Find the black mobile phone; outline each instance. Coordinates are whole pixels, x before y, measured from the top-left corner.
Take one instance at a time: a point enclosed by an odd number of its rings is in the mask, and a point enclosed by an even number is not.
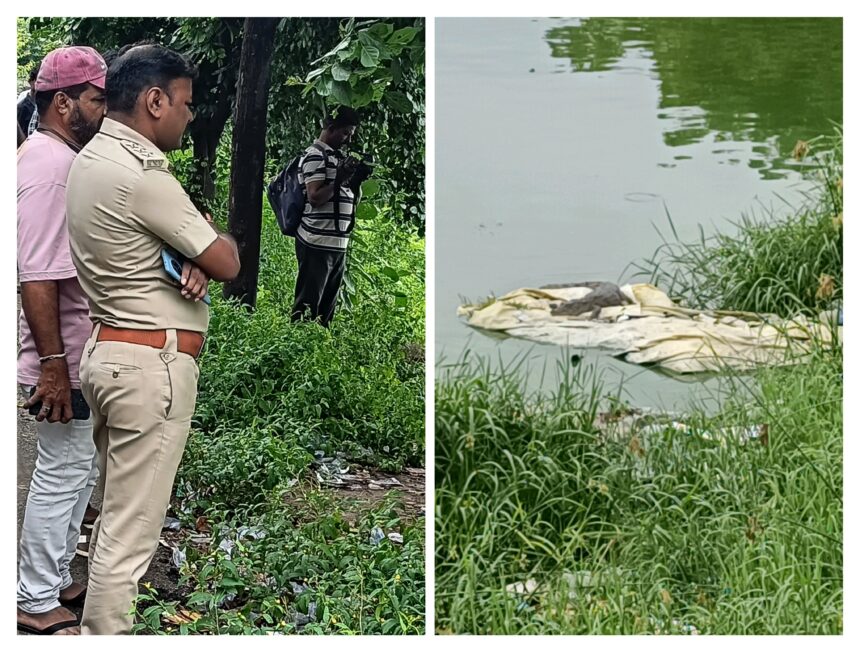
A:
[[[71,389],[71,398],[73,419],[78,420],[85,420],[90,418],[90,409],[80,389]],[[42,402],[40,401],[30,407],[28,411],[31,415],[37,416],[42,408]],[[36,389],[34,386],[30,391],[30,398],[34,395]]]

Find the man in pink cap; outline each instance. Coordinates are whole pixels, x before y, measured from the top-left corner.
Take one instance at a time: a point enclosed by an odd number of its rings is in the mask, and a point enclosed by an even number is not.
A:
[[[19,581],[17,591],[17,629],[36,634],[80,634],[76,616],[65,606],[82,603],[87,589],[72,580],[69,570],[87,504],[98,475],[89,409],[80,392],[79,367],[84,345],[91,331],[87,298],[79,284],[70,251],[66,217],[66,182],[74,157],[98,131],[104,115],[106,63],[96,51],[87,47],[67,47],[54,50],[44,58],[35,82],[35,101],[40,117],[39,129],[19,148],[17,160],[18,275],[21,287],[22,311],[19,322],[18,380],[27,397],[26,407],[36,407],[37,457],[28,495],[20,543]]]

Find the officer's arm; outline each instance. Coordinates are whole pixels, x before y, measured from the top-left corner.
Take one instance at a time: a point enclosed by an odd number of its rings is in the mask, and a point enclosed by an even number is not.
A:
[[[215,241],[211,244],[198,256],[192,259],[209,277],[217,281],[231,281],[239,274],[240,266],[237,245],[234,238],[230,235],[225,233],[219,233],[213,223],[212,227],[218,235]]]
[[[164,167],[146,170],[130,195],[130,213],[133,219],[138,219],[141,225],[202,269],[209,278],[219,281],[230,281],[238,275],[240,267],[236,243],[230,235],[221,233],[201,215],[177,181]]]

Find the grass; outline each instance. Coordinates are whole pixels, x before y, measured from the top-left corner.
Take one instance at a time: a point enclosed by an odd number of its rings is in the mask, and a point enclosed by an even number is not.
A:
[[[436,397],[436,508],[437,628],[442,632],[513,634],[534,633],[680,633],[757,634],[839,633],[842,628],[842,542],[841,354],[821,353],[810,363],[797,368],[764,370],[753,377],[726,377],[728,396],[747,395],[746,401],[728,401],[718,416],[688,415],[688,433],[669,428],[616,440],[605,436],[593,423],[603,401],[600,383],[585,370],[566,369],[559,389],[550,395],[527,395],[523,374],[466,363],[439,381]],[[736,439],[715,442],[699,435],[747,424],[768,424],[768,445]],[[531,579],[537,583],[527,595],[513,595],[506,586]],[[586,587],[575,586],[585,575],[591,576]]]
[[[388,469],[421,464],[423,458],[424,362],[414,354],[415,347],[424,348],[422,242],[390,224],[365,234],[383,254],[417,270],[411,282],[398,281],[409,293],[409,308],[397,309],[385,292],[391,280],[371,269],[377,284],[351,311],[339,313],[328,331],[313,323],[290,323],[296,265],[292,239],[280,235],[267,208],[258,305],[253,315],[220,299],[216,290],[206,353],[201,361],[201,377],[194,425],[178,480],[205,487],[234,505],[261,500],[266,492],[293,478],[309,464],[316,449],[331,454],[341,451]]]
[[[841,155],[842,137],[840,129],[833,138],[819,138],[807,144],[812,157],[816,188],[808,194],[806,203],[787,217],[776,219],[772,213],[745,216],[734,225],[734,232],[706,236],[700,226],[700,238],[694,242],[682,242],[678,240],[671,217],[667,215],[673,239],[663,238],[663,243],[650,259],[631,265],[635,271],[689,307],[771,313],[789,317],[802,313],[813,315],[841,301],[843,288],[842,169]],[[798,154],[808,155],[807,148],[800,148]]]
[[[703,405],[680,417],[614,434],[599,426],[602,409],[619,416],[629,410],[586,366],[564,366],[556,390],[528,392],[526,374],[516,365],[498,368],[467,356],[441,374],[436,387],[436,628],[441,633],[544,634],[842,634],[843,568],[842,350],[817,346],[803,364],[720,376],[721,407],[716,414]],[[842,301],[841,138],[817,157],[820,188],[794,216],[773,222],[742,219],[735,234],[720,234],[691,243],[667,242],[638,270],[690,308],[813,315]],[[737,434],[751,426],[767,438],[748,439]]]

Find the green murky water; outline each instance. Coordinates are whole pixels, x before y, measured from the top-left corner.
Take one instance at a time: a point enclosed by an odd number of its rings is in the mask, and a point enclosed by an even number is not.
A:
[[[832,132],[832,122],[842,122],[842,22],[837,19],[666,19],[441,19],[436,22],[436,351],[441,364],[455,360],[466,347],[497,360],[526,357],[536,385],[545,366],[551,371],[567,353],[560,348],[485,337],[463,326],[454,313],[462,297],[474,299],[520,287],[579,280],[630,281],[629,263],[650,255],[661,242],[656,228],[668,232],[667,210],[681,238],[695,238],[700,224],[706,232],[731,229],[730,222],[744,213],[784,212],[810,188],[791,152],[796,142]],[[598,365],[610,386],[623,385],[628,397],[638,404],[677,408],[715,393],[717,380],[682,382],[590,350],[584,358]]]

